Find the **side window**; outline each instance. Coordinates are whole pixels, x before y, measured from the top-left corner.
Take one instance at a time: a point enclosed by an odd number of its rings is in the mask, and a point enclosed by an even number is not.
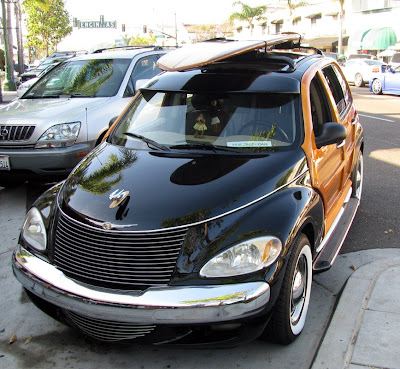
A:
[[[351,96],[346,83],[342,75],[335,66],[331,65],[326,67],[322,71],[324,76],[329,86],[333,96],[340,115],[342,116],[350,105],[351,101]]]
[[[329,122],[333,122],[332,114],[326,93],[321,80],[317,74],[311,82],[310,87],[310,97],[313,128],[315,136],[319,136],[321,133],[323,124]]]
[[[157,67],[156,63],[159,58],[155,55],[150,55],[152,56],[147,56],[138,60],[133,70],[126,89],[124,95],[125,96],[133,96],[136,91],[136,83],[141,80],[145,81],[152,78],[162,71]]]

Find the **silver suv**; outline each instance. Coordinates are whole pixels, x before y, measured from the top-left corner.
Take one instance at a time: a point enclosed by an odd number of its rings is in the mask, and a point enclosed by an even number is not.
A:
[[[156,65],[157,60],[168,51],[157,47],[145,48],[141,47],[128,50],[100,50],[94,53],[75,57],[63,62],[46,74],[19,98],[0,109],[0,186],[7,187],[29,179],[54,180],[65,178],[80,160],[99,143],[113,120],[120,114],[141,85],[162,71]]]

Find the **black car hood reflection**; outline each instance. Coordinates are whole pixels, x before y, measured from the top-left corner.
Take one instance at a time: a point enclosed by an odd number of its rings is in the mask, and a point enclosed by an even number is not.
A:
[[[213,218],[246,205],[274,191],[297,177],[306,167],[306,159],[302,149],[278,152],[273,152],[265,156],[244,156],[220,155],[209,153],[193,157],[187,156],[155,154],[146,150],[135,150],[103,144],[92,152],[71,174],[65,183],[59,197],[59,202],[62,208],[68,215],[88,224],[101,225],[108,223],[112,228],[136,231],[159,229],[187,225]],[[124,199],[117,207],[110,208],[112,201],[109,196],[114,192],[123,194]]]

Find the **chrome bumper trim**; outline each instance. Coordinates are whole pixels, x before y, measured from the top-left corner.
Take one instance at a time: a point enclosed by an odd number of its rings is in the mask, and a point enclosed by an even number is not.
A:
[[[235,284],[165,287],[151,287],[144,291],[121,291],[111,292],[87,287],[76,282],[69,278],[54,266],[32,254],[20,246],[14,251],[13,264],[14,273],[18,280],[30,291],[45,300],[62,308],[74,311],[81,314],[96,318],[116,321],[161,324],[197,324],[228,321],[244,318],[261,312],[269,302],[270,296],[270,288],[268,283],[262,281]]]

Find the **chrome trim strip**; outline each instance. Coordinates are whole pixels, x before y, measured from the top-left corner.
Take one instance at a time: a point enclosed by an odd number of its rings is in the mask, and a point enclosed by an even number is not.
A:
[[[344,201],[344,205],[340,210],[337,216],[331,226],[328,232],[320,244],[316,251],[316,253],[318,253],[324,248],[326,244],[329,240],[337,226],[344,213],[344,210],[345,206],[351,198],[352,188],[350,188],[348,192]]]
[[[131,231],[123,231],[118,229],[118,232],[123,233],[149,233],[175,230],[197,226],[206,223],[210,222],[234,213],[238,211],[242,210],[254,204],[263,200],[279,191],[295,182],[310,170],[306,167],[301,173],[297,175],[294,179],[287,183],[277,188],[269,193],[262,196],[261,197],[241,206],[216,216],[200,221],[189,224],[179,226],[149,230]],[[57,206],[60,212],[62,210],[59,203],[59,192],[57,196]],[[76,222],[76,220],[70,217],[66,213],[62,212],[64,216]],[[85,224],[86,227],[92,227],[89,225]],[[95,226],[91,228],[98,230]],[[117,224],[116,228],[120,228]],[[105,223],[103,222],[99,222],[99,223]],[[114,230],[110,230],[111,232]]]
[[[218,322],[239,319],[261,312],[269,302],[270,296],[270,288],[268,283],[262,281],[221,285],[178,286],[172,287],[151,287],[144,291],[126,291],[110,292],[85,286],[70,279],[54,266],[30,253],[20,246],[14,251],[13,265],[14,273],[19,281],[29,290],[43,299],[62,308],[95,318],[118,321],[160,324],[176,323],[181,324]]]

